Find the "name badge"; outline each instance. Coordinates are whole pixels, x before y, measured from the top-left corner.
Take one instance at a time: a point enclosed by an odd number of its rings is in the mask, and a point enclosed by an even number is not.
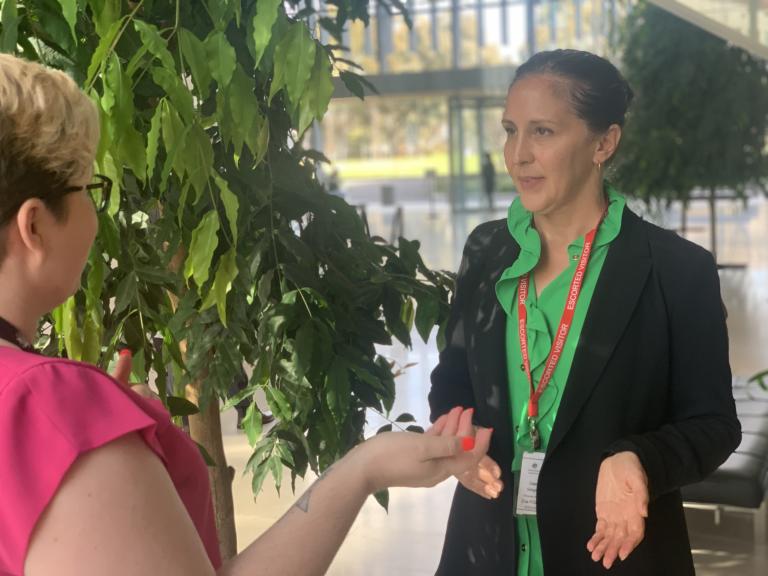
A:
[[[537,512],[536,507],[538,477],[545,457],[545,452],[525,452],[523,456],[521,468],[516,486],[517,495],[516,499],[515,514],[522,516],[535,516]]]

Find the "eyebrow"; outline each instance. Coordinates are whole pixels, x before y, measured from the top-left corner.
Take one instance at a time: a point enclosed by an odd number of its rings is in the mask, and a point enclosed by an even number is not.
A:
[[[557,125],[557,122],[553,120],[539,119],[534,119],[527,124],[536,126],[537,125],[541,125],[545,124],[552,125]],[[507,118],[503,118],[501,122],[502,126],[506,127],[507,126],[511,126],[516,127],[515,122]]]
[[[537,118],[527,123],[529,124],[557,124],[556,120],[546,120],[542,118]],[[510,124],[515,125],[514,121],[507,118],[502,118],[501,121],[502,124]]]

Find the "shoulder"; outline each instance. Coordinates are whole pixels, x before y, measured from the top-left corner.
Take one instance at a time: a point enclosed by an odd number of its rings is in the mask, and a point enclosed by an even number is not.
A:
[[[31,392],[41,392],[45,389],[53,386],[60,389],[75,381],[87,381],[93,385],[113,386],[118,385],[112,378],[96,367],[88,364],[57,358],[51,358],[14,349],[2,348],[0,352],[0,366],[2,373],[0,377],[0,394],[23,388]]]
[[[0,361],[0,365],[7,369],[0,382],[0,392],[23,389],[37,396],[52,393],[58,395],[64,393],[93,392],[95,387],[122,391],[123,387],[110,376],[95,366],[89,364],[63,359],[46,357],[18,351],[13,352],[18,355],[8,359],[8,355],[4,353]]]
[[[6,428],[26,435],[26,443],[38,448],[57,440],[70,458],[106,443],[129,432],[141,430],[154,431],[162,420],[151,408],[148,402],[142,402],[138,396],[95,366],[73,361],[38,356],[33,359],[25,359],[16,362],[14,372],[0,380],[0,435]]]
[[[674,231],[663,228],[645,220],[627,208],[625,214],[624,223],[634,223],[647,239],[647,245],[654,267],[663,272],[671,272],[677,275],[682,275],[689,271],[699,270],[703,268],[716,269],[715,261],[711,253],[701,246],[682,237]]]
[[[490,247],[504,241],[511,241],[511,237],[508,231],[506,219],[497,219],[481,223],[475,227],[469,235],[466,241],[464,250],[465,254],[486,250]]]

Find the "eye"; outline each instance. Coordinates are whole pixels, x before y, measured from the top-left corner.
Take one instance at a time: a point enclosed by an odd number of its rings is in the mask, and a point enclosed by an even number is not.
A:
[[[512,126],[504,126],[504,129],[507,135],[510,136],[515,134],[516,132],[516,128]]]
[[[553,134],[553,131],[550,129],[545,127],[539,126],[534,129],[534,131],[535,135],[540,136],[547,136]]]

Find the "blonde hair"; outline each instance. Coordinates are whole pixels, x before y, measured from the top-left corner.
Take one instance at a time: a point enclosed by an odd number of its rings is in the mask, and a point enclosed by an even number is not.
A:
[[[46,194],[58,186],[71,186],[73,181],[89,174],[94,162],[99,136],[99,115],[94,104],[66,73],[6,54],[0,54],[0,219],[5,219],[28,198],[39,197],[46,200]],[[56,203],[53,197],[50,202],[55,207]]]

